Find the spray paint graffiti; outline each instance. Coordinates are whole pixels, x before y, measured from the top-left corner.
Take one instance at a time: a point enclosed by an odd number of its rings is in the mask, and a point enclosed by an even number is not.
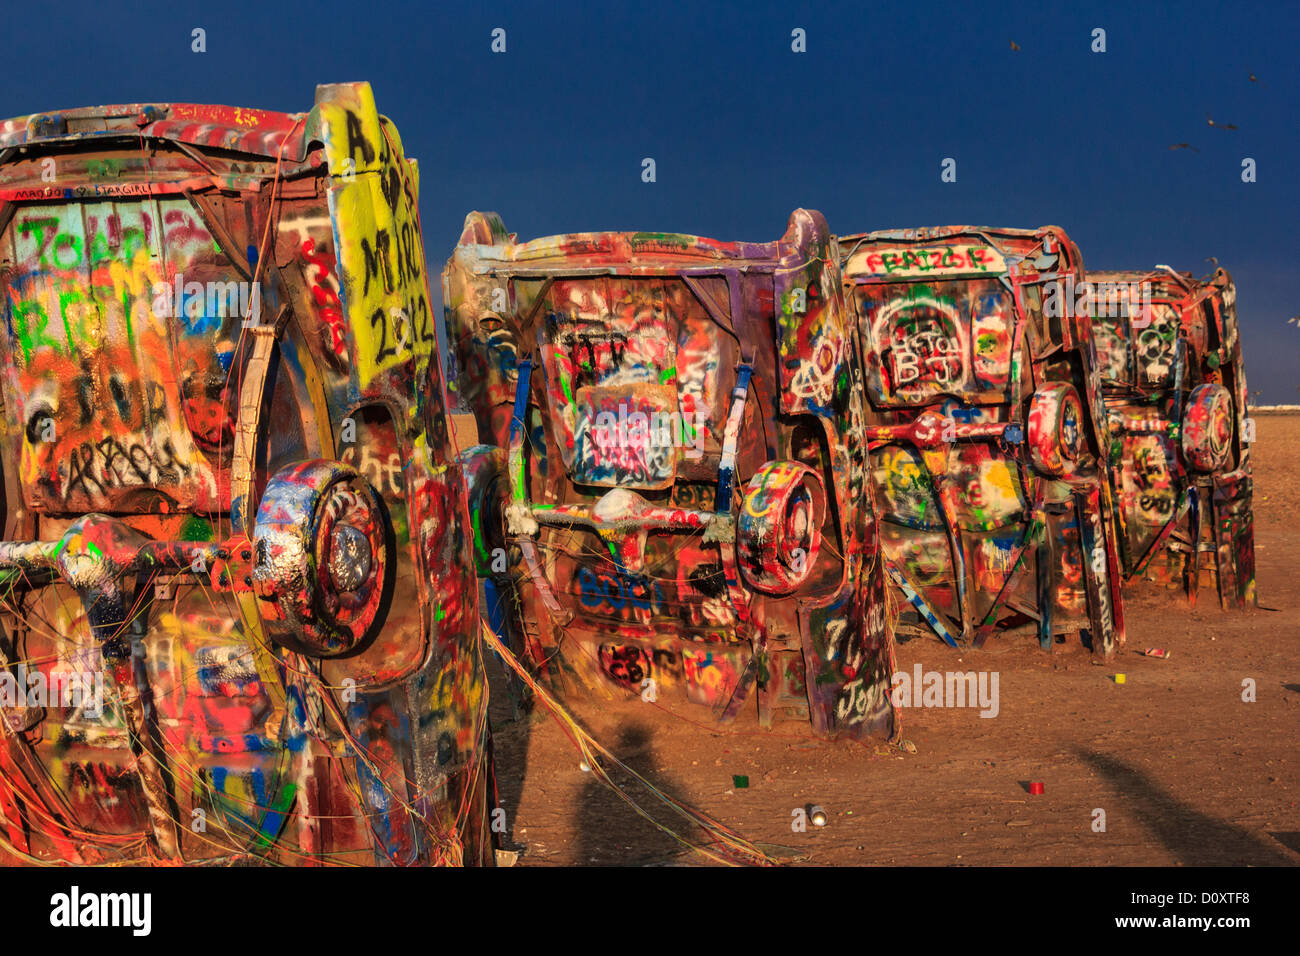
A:
[[[317,248],[315,239],[307,238],[302,242],[301,249],[302,259],[305,264],[304,271],[318,315],[323,324],[322,339],[328,353],[341,363],[347,356],[347,332],[336,277],[335,258],[330,254]]]
[[[1102,380],[1110,434],[1110,481],[1115,490],[1113,516],[1122,548],[1122,572],[1127,578],[1142,575],[1169,586],[1180,586],[1194,603],[1203,577],[1217,589],[1222,607],[1241,607],[1255,602],[1250,450],[1245,428],[1247,410],[1244,368],[1235,314],[1235,287],[1225,269],[1201,280],[1163,267],[1154,271],[1093,273],[1094,278],[1131,290],[1121,296],[1121,316],[1093,320],[1098,352],[1106,357]],[[1143,297],[1143,308],[1132,305],[1138,293]]]
[[[4,319],[4,468],[9,478],[9,540],[0,541],[0,670],[37,667],[48,678],[85,669],[102,680],[104,707],[3,708],[0,753],[0,857],[19,861],[92,863],[143,860],[296,863],[489,863],[485,701],[466,488],[447,434],[416,209],[418,173],[364,83],[319,87],[315,109],[296,115],[179,104],[67,111],[56,123],[29,117],[0,123],[5,188],[0,191],[0,305]],[[41,180],[41,157],[60,155],[53,192]],[[77,122],[97,128],[93,142],[81,142]]]
[[[556,687],[606,693],[639,692],[632,679],[637,673],[728,720],[754,695],[763,723],[778,717],[810,720],[820,733],[891,735],[897,730],[885,688],[891,649],[874,509],[867,480],[857,331],[846,316],[836,250],[820,214],[798,210],[777,243],[731,243],[664,233],[580,233],[516,243],[493,214],[472,213],[443,277],[447,326],[459,369],[475,369],[486,377],[461,386],[484,436],[496,436],[500,448],[472,450],[473,462],[499,461],[494,470],[475,466],[476,482],[495,482],[504,543],[518,548],[519,558],[499,579],[521,599],[510,639]],[[633,422],[632,416],[675,420],[670,442]],[[616,412],[629,421],[627,439],[609,440]],[[810,618],[798,609],[805,600],[819,609]]]
[[[909,627],[931,628],[951,644],[954,634],[981,644],[999,625],[1032,619],[1044,646],[1059,632],[1088,631],[1095,651],[1109,655],[1123,635],[1120,605],[1108,570],[1118,558],[1105,529],[1097,536],[1103,559],[1096,569],[1078,531],[1079,519],[1107,476],[1099,398],[1087,315],[1048,316],[1044,309],[1043,283],[1082,273],[1078,251],[1060,229],[1034,231],[945,227],[841,236],[846,286],[866,343],[866,392],[869,403],[864,431],[871,448],[872,480],[884,506],[883,549],[917,618]]]
[[[1005,390],[1010,372],[1012,316],[1013,309],[1009,294],[996,280],[949,281],[928,283],[886,284],[862,287],[858,299],[880,353],[868,359],[883,392],[905,403],[945,395],[968,397],[973,401],[988,400],[992,395]]]
[[[359,85],[334,100],[319,105],[326,154],[331,171],[342,171],[332,179],[329,198],[331,213],[339,225],[338,263],[358,350],[360,383],[364,387],[373,376],[413,357],[424,364],[437,343],[425,289],[424,254],[417,218],[417,185],[413,165],[402,157],[400,139],[393,125],[377,113],[368,85]]]
[[[156,287],[169,288],[175,275],[210,276],[219,261],[215,243],[183,201],[165,200],[146,208],[110,202],[17,208],[4,240],[6,257],[15,264],[5,287],[16,381],[13,409],[24,425],[20,472],[28,489],[27,506],[44,511],[113,511],[144,490],[182,505],[208,510],[219,507],[225,476],[218,456],[206,453],[198,442],[219,439],[230,430],[230,412],[196,384],[196,371],[217,365],[233,351],[231,328],[238,329],[241,317],[210,314],[204,294],[182,296],[175,331],[181,344],[173,353],[168,323],[155,312]],[[185,375],[179,382],[173,359],[179,352]]]

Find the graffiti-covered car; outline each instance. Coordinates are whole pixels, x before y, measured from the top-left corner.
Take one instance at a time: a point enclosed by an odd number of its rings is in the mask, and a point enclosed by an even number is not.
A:
[[[1163,266],[1150,271],[1089,272],[1092,323],[1112,445],[1110,453],[1116,524],[1125,574],[1184,588],[1194,602],[1204,576],[1216,588],[1222,608],[1255,604],[1253,524],[1247,393],[1232,278],[1223,268],[1201,281]]]
[[[888,690],[892,644],[863,444],[856,435],[864,423],[857,332],[845,316],[834,245],[821,214],[797,209],[781,239],[768,243],[727,242],[669,233],[584,233],[517,242],[495,214],[471,213],[443,277],[448,333],[455,347],[459,395],[477,417],[479,435],[492,443],[466,453],[481,569],[504,598],[500,623],[522,655],[561,692],[631,696],[709,708],[726,721],[756,697],[759,719],[767,726],[776,717],[809,720],[820,733],[893,735],[895,721]]]
[[[839,238],[849,303],[867,349],[865,373],[871,472],[882,514],[882,546],[892,578],[911,607],[904,623],[933,630],[948,643],[981,642],[1000,629],[1034,628],[1044,648],[1058,635],[1077,634],[1105,655],[1123,638],[1117,557],[1109,515],[1100,401],[1087,316],[1067,304],[1066,287],[1083,272],[1076,245],[1057,227],[1023,230],[957,226],[876,232]]]
[[[450,450],[417,211],[417,170],[365,83],[321,86],[307,114],[187,104],[111,106],[29,116],[0,123],[0,306],[3,310],[3,538],[0,544],[0,855],[12,862],[264,861],[282,864],[488,862],[482,670],[478,654],[477,595],[463,477]]]

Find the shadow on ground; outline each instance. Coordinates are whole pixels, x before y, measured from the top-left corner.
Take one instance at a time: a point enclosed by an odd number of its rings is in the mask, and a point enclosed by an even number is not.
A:
[[[583,787],[576,810],[575,830],[578,836],[578,864],[583,865],[641,865],[666,861],[685,852],[683,845],[643,816],[593,774]],[[627,766],[667,795],[681,800],[680,786],[657,769],[650,730],[634,721],[625,720],[618,727],[615,745],[609,748]],[[611,779],[630,794],[645,811],[670,828],[681,831],[682,821],[629,775],[615,765],[608,768]]]
[[[1210,816],[1175,798],[1154,783],[1141,771],[1110,755],[1079,749],[1078,756],[1116,787],[1142,826],[1185,865],[1242,865],[1291,866],[1296,862],[1279,848],[1263,842],[1248,830]]]

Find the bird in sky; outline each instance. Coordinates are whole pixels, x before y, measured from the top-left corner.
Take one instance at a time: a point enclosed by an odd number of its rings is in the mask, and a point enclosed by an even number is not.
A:
[[[1185,149],[1190,149],[1199,153],[1199,149],[1185,142],[1183,143],[1174,144],[1169,147],[1170,150]]]
[[[1021,48],[1014,40],[1010,41],[1010,46],[1013,51],[1019,51]]]
[[[1216,123],[1207,112],[1207,121],[1209,126],[1227,130],[1236,130],[1239,128],[1233,124]]]

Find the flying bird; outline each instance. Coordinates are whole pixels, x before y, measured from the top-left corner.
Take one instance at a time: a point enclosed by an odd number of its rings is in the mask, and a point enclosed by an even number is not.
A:
[[[1021,48],[1013,39],[1010,43],[1010,48],[1014,51],[1019,51]]]
[[[1289,324],[1294,324],[1300,327],[1300,315],[1294,316],[1287,320]]]
[[[1252,82],[1258,82],[1256,75],[1250,72],[1249,76],[1249,80]]]
[[[1211,262],[1217,269],[1219,264],[1216,257],[1210,256],[1211,257],[1206,257],[1206,261]]]
[[[1237,126],[1230,124],[1216,123],[1207,112],[1207,119],[1208,125],[1222,129],[1229,130],[1237,130]]]
[[[1190,149],[1199,153],[1199,149],[1185,142],[1172,145],[1168,148],[1171,150],[1184,149]]]

